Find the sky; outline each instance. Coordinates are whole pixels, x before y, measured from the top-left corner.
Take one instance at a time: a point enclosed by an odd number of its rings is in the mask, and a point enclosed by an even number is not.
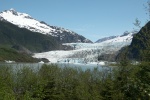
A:
[[[101,38],[116,35],[120,35],[124,33],[126,31],[132,31],[133,29],[137,29],[134,25],[135,19],[138,18],[141,22],[141,26],[144,26],[148,19],[147,11],[146,11],[145,7],[147,4],[147,0],[0,0],[0,12],[6,10],[8,10],[12,8],[19,12],[26,13],[33,17],[34,18],[40,21],[44,21],[50,25],[58,26],[67,29],[71,30],[93,41],[94,42]]]

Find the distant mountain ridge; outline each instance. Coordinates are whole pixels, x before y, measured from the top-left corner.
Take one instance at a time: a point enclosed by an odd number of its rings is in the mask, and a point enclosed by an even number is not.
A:
[[[100,43],[105,41],[108,40],[116,38],[118,36],[108,36],[110,37],[105,37],[100,39],[95,42],[96,43]]]
[[[16,25],[21,28],[25,28],[33,32],[36,32],[44,34],[54,36],[52,37],[58,38],[56,39],[62,43],[70,43],[74,42],[74,43],[78,42],[87,43],[92,43],[92,41],[88,39],[87,39],[81,35],[78,34],[74,32],[67,29],[62,28],[60,27],[48,25],[47,23],[43,21],[39,21],[31,17],[29,14],[23,13],[18,12],[13,9],[9,9],[11,10],[6,10],[0,13],[0,20],[4,20],[9,22],[15,25]]]
[[[124,43],[129,42],[130,43],[132,41],[133,35],[137,33],[137,31],[135,31],[129,32],[127,31],[122,34],[124,35],[115,36],[105,37],[100,39],[95,42],[96,43],[111,43],[109,44],[114,43],[122,43],[120,42]]]

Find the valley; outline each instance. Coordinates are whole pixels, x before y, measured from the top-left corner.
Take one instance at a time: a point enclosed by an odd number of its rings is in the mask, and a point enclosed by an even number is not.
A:
[[[88,39],[70,30],[55,26],[49,25],[45,22],[43,21],[39,21],[31,17],[29,14],[23,13],[18,12],[13,9],[9,9],[11,10],[6,10],[1,12],[0,15],[0,20],[1,18],[0,25],[0,47],[11,48],[12,48],[18,52],[28,54],[28,55],[38,59],[47,59],[52,63],[62,62],[81,63],[93,63],[105,61],[113,62],[116,61],[116,57],[119,51],[122,47],[130,45],[133,37],[133,35],[137,33],[137,31],[129,32],[126,31],[123,35],[113,36],[103,38],[98,40],[94,43]],[[9,60],[11,59],[2,58],[5,60]]]
[[[142,15],[141,18],[145,19],[140,10],[142,2],[133,0],[131,1],[116,1],[118,0],[110,1],[105,1],[95,0],[94,2],[90,0],[73,0],[75,1],[67,0],[63,1],[51,0],[43,1],[37,0],[36,2],[31,0],[23,1],[19,1],[15,0],[8,3],[4,0],[2,3],[0,15],[0,100],[150,100],[150,20],[150,2],[146,2],[149,4],[145,8],[149,15],[149,18],[144,25],[137,19],[135,23],[132,22],[135,16]],[[18,11],[12,8],[8,10],[3,9],[14,5],[19,11]],[[135,25],[138,29],[134,28],[130,23]],[[25,12],[27,11],[27,13],[19,12],[21,11]],[[32,16],[28,14],[30,12]]]

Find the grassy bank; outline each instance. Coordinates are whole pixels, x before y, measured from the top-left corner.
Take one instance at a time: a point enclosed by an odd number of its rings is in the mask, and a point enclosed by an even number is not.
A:
[[[32,56],[24,53],[20,53],[15,50],[11,48],[4,47],[0,47],[0,61],[10,60],[18,62],[37,62],[37,59],[30,57]]]

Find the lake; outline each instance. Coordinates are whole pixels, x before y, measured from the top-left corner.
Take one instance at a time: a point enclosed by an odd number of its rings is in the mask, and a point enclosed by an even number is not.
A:
[[[107,66],[102,66],[98,64],[99,65],[95,64],[89,64],[91,63],[87,64],[75,63],[55,63],[56,66],[57,64],[57,66],[62,68],[66,67],[79,68],[80,68],[85,71],[86,70],[88,69],[93,70],[94,68],[98,68],[100,70],[104,70],[105,69],[109,70],[112,68]],[[5,66],[14,67],[18,69],[19,68],[25,67],[29,67],[35,70],[36,70],[40,69],[43,64],[41,63],[0,63],[0,66]],[[49,65],[52,63],[46,63],[45,64]]]

